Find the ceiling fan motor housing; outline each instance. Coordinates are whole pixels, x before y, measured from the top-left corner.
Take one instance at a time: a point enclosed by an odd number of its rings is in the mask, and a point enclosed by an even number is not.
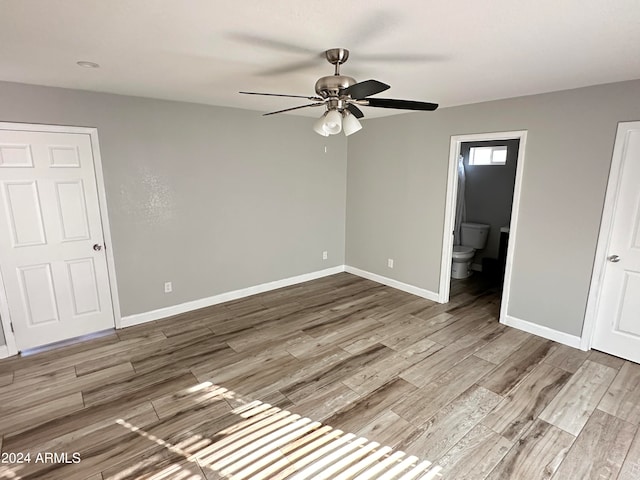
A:
[[[333,75],[322,77],[315,83],[315,90],[318,95],[324,98],[334,97],[338,97],[341,89],[344,89],[358,82],[352,77],[341,75]]]

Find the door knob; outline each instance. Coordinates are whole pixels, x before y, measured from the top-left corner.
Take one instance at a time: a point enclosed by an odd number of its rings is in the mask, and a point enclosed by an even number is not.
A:
[[[608,260],[613,263],[616,263],[620,261],[620,257],[617,255],[609,255],[611,256],[607,257]]]
[[[102,245],[98,244],[94,244],[93,246],[93,250],[98,251],[100,251],[102,249]]]

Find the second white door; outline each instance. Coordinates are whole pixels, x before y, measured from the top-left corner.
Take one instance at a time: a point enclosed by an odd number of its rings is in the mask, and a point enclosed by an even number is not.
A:
[[[612,200],[614,206],[610,237],[608,243],[607,260],[602,279],[592,347],[640,364],[640,122],[627,122],[619,125],[614,148],[612,174],[609,186],[617,192]]]

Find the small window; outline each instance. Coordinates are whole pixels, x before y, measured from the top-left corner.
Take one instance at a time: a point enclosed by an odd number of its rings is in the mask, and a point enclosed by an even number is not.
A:
[[[507,150],[507,146],[489,146],[487,147],[471,147],[469,157],[469,165],[506,165]]]

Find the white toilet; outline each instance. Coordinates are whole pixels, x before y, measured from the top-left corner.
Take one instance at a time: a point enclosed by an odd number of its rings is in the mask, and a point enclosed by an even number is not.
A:
[[[472,274],[471,263],[477,250],[483,249],[486,245],[490,228],[490,225],[473,223],[461,223],[461,245],[455,245],[453,248],[451,277],[455,279],[463,279],[468,277]]]

